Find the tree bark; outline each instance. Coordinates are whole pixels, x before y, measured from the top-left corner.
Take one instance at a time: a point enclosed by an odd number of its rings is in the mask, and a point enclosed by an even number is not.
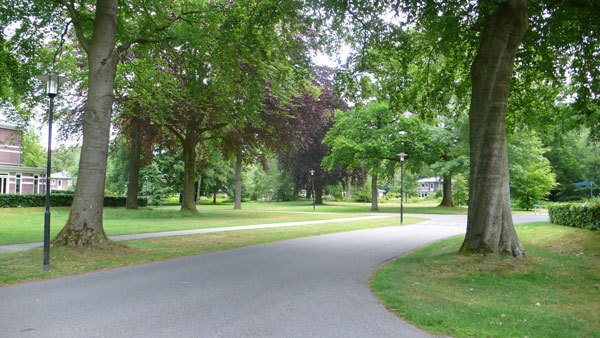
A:
[[[51,244],[75,247],[88,246],[107,246],[111,243],[104,231],[102,219],[111,114],[114,97],[114,82],[117,64],[119,59],[115,46],[118,0],[97,0],[96,5],[96,10],[93,33],[88,52],[89,71],[88,76],[88,94],[85,112],[83,119],[83,141],[79,165],[78,178],[72,206],[66,225],[53,240]]]
[[[315,187],[315,204],[320,205],[324,204],[323,203],[323,197],[322,199],[323,191],[323,186],[320,184],[316,184]]]
[[[377,178],[377,174],[373,174],[372,176],[371,189],[372,200],[371,205],[371,211],[379,211],[378,206],[378,193]]]
[[[472,97],[470,109],[470,173],[469,184],[470,190],[467,232],[459,253],[506,254],[522,258],[523,250],[512,221],[510,200],[508,162],[505,123],[509,92],[516,51],[527,28],[528,13],[526,0],[510,0],[502,3],[490,14],[484,15],[483,28],[480,45],[471,69],[472,83]]]
[[[444,176],[443,177],[443,198],[439,206],[446,207],[453,207],[452,192],[452,176],[450,175],[446,175]]]
[[[195,179],[196,157],[196,142],[189,138],[188,138],[182,140],[184,161],[184,184],[183,197],[181,209],[182,210],[197,212],[196,205],[194,199],[195,191],[194,187]]]
[[[241,198],[242,182],[241,178],[242,164],[242,151],[238,152],[236,158],[235,181],[235,198],[234,209],[241,209]]]
[[[137,209],[138,207],[139,180],[140,168],[141,158],[140,160],[141,152],[141,143],[137,135],[138,128],[137,125],[134,125],[132,131],[133,134],[130,141],[131,142],[130,153],[130,159],[129,178],[127,194],[126,205],[126,209]]]

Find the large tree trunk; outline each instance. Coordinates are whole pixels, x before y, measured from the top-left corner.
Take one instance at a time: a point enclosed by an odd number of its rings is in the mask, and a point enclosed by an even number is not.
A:
[[[195,212],[197,211],[196,206],[194,199],[195,193],[194,185],[195,181],[196,155],[196,143],[191,138],[187,138],[182,141],[183,148],[184,164],[184,186],[182,203],[181,210],[186,210]]]
[[[242,164],[242,151],[238,152],[236,158],[235,181],[235,198],[234,209],[241,209],[241,198],[242,182],[241,178]]]
[[[516,233],[512,220],[509,189],[509,177],[505,120],[510,86],[516,51],[527,28],[527,0],[509,0],[498,5],[494,12],[484,16],[482,36],[478,52],[471,69],[472,83],[472,97],[470,109],[470,149],[469,208],[466,237],[459,252],[464,254],[475,253],[490,254],[507,254],[517,257],[522,257],[523,249]]]
[[[127,194],[126,205],[126,209],[138,209],[138,204],[139,180],[140,168],[141,158],[140,160],[141,152],[141,143],[137,135],[138,128],[137,125],[134,125],[132,131],[130,154],[130,166],[128,187]]]
[[[316,184],[315,187],[315,204],[320,205],[324,204],[323,203],[323,197],[322,199],[323,192],[323,188],[322,184]]]
[[[450,175],[447,175],[443,176],[443,198],[440,204],[440,206],[447,207],[453,207],[452,192],[452,176]]]
[[[89,71],[88,76],[88,94],[85,112],[83,119],[83,141],[79,166],[78,178],[73,202],[66,225],[52,241],[52,245],[62,245],[74,247],[85,246],[107,246],[110,242],[104,231],[102,221],[107,159],[112,106],[114,98],[114,82],[118,58],[118,54],[115,48],[115,39],[117,19],[118,0],[98,0],[96,4],[96,12],[92,39],[89,45],[88,54]]]
[[[372,176],[371,189],[372,200],[371,205],[371,211],[379,211],[378,206],[378,193],[377,178],[377,174],[373,174]]]

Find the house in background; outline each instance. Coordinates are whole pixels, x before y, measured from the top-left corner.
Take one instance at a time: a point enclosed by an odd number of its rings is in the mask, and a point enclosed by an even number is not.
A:
[[[0,194],[36,194],[45,192],[45,178],[46,168],[39,168],[25,167],[21,165],[23,151],[21,142],[22,138],[21,132],[17,125],[7,120],[0,109]]]
[[[422,199],[432,194],[434,194],[439,190],[443,189],[443,181],[441,177],[432,177],[428,178],[425,178],[417,180],[419,195]]]
[[[51,176],[51,181],[50,185],[51,191],[64,191],[66,190],[73,185],[73,181],[71,176],[66,170],[62,170],[62,171],[56,173],[52,173]]]

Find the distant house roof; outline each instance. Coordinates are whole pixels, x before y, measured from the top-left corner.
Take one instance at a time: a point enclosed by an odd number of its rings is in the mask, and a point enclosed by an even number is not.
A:
[[[51,176],[52,179],[72,179],[71,175],[65,170],[63,170],[61,171],[56,173],[52,173]]]
[[[425,178],[417,180],[416,182],[419,183],[442,183],[443,181],[441,177],[428,177],[430,178]]]

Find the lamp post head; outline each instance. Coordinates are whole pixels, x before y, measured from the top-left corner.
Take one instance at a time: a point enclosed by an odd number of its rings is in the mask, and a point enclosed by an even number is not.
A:
[[[312,177],[313,175],[314,177],[315,170],[311,170],[309,171]]]
[[[407,155],[406,153],[399,153],[397,154],[400,158],[401,162],[404,162],[404,160]]]
[[[66,82],[66,78],[57,74],[57,73],[52,72],[47,74],[42,75],[35,77],[39,80],[46,83],[46,94],[51,97],[58,95],[59,85]]]

